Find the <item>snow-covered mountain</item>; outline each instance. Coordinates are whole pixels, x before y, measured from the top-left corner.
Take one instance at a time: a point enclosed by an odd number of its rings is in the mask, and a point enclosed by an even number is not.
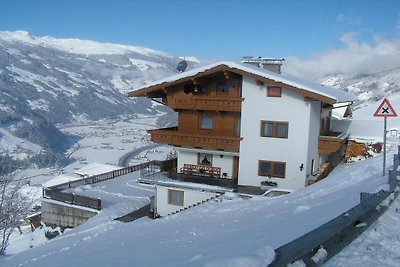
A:
[[[379,101],[384,98],[400,92],[400,69],[398,68],[389,71],[372,74],[368,74],[353,76],[351,74],[336,74],[325,77],[318,80],[321,84],[337,88],[341,88],[358,96],[359,102],[354,104],[353,109],[356,110]]]
[[[182,59],[157,51],[146,48],[95,42],[86,40],[72,39],[58,39],[50,37],[35,37],[26,32],[19,31],[15,32],[0,32],[0,127],[9,134],[0,134],[0,138],[11,135],[25,139],[42,146],[43,149],[60,152],[67,138],[54,126],[58,123],[83,122],[127,114],[136,114],[153,115],[166,110],[164,106],[156,105],[147,99],[132,99],[127,97],[127,92],[140,85],[175,73],[177,64]],[[195,60],[189,63],[189,68],[193,66]]]

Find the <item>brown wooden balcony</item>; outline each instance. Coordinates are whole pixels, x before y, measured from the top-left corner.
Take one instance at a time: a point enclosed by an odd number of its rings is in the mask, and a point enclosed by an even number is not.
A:
[[[220,178],[221,176],[221,168],[219,167],[215,167],[203,165],[184,164],[183,168],[181,168],[180,172],[186,175],[204,176],[216,178]]]
[[[328,154],[333,153],[339,150],[346,141],[347,141],[349,134],[347,133],[330,132],[323,135],[319,136],[318,145],[318,150],[320,154]]]
[[[168,106],[174,109],[203,110],[220,111],[241,112],[241,105],[244,98],[236,97],[235,98],[229,97],[207,96],[193,96],[189,97],[184,97],[180,98],[168,99]]]
[[[161,129],[155,130],[151,130],[147,131],[151,134],[151,141],[155,143],[167,144],[177,146],[181,146],[199,148],[205,148],[219,150],[231,151],[238,152],[240,143],[240,137],[216,136],[185,133],[181,133],[177,131],[177,126],[172,128]]]

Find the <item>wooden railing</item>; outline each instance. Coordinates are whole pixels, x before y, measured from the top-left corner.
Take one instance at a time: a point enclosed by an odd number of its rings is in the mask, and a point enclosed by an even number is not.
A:
[[[181,173],[188,175],[206,176],[209,177],[220,178],[221,176],[221,169],[220,167],[216,167],[201,165],[184,164],[183,168],[180,169]]]
[[[90,184],[101,182],[111,179],[149,167],[155,165],[159,166],[160,171],[168,171],[173,169],[176,165],[176,158],[163,161],[153,161],[147,162],[132,166],[93,176],[52,186],[53,187],[43,188],[42,194],[44,198],[52,199],[58,201],[75,205],[101,210],[101,199],[88,197],[79,195],[73,193],[61,192],[63,190],[80,186]]]
[[[191,134],[181,133],[177,131],[177,128],[169,128],[165,129],[150,130],[148,131],[151,135],[151,141],[155,143],[167,144],[171,145],[180,146],[184,146],[200,148],[209,148],[230,151],[238,152],[240,143],[240,137],[216,136]]]
[[[185,98],[176,98],[172,100],[168,100],[168,106],[174,109],[180,109],[201,110],[226,111],[237,112],[241,112],[241,107],[243,98],[239,97],[229,97],[207,96],[193,96]]]
[[[330,132],[325,135],[319,136],[318,141],[318,150],[320,154],[328,154],[333,153],[339,150],[344,143],[345,143],[348,138],[349,134],[345,133]]]
[[[76,205],[90,208],[98,210],[101,210],[101,199],[88,197],[79,195],[72,193],[63,192],[59,190],[52,188],[43,188],[43,197],[46,198],[59,201],[73,205]]]

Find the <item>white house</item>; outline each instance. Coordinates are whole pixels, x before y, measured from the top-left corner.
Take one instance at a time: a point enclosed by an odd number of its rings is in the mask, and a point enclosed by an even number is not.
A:
[[[151,83],[128,94],[132,97],[142,96],[159,99],[178,113],[178,127],[149,131],[153,142],[171,145],[177,152],[178,158],[176,178],[191,177],[196,181],[209,183],[215,180],[231,181],[232,187],[259,187],[264,184],[291,189],[302,188],[315,181],[318,170],[325,164],[336,164],[342,155],[348,134],[344,133],[332,132],[330,126],[333,106],[343,102],[350,106],[355,96],[340,90],[303,80],[281,72],[281,60],[258,58],[248,58],[242,63],[223,61],[200,67]]]

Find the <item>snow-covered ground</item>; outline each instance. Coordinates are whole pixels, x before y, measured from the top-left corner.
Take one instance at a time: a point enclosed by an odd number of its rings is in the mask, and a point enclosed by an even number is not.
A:
[[[358,203],[360,192],[375,192],[384,187],[388,178],[381,175],[382,154],[367,160],[340,166],[327,178],[313,185],[297,191],[292,194],[270,199],[261,196],[246,200],[240,198],[226,199],[221,202],[209,202],[168,217],[155,220],[143,218],[130,223],[123,223],[111,220],[113,213],[112,209],[102,212],[85,223],[44,244],[7,258],[1,263],[5,266],[52,266],[56,261],[58,266],[109,266],[115,264],[121,266],[264,266],[274,258],[274,249],[298,237],[342,213]],[[366,257],[363,266],[375,266]],[[393,149],[388,158],[388,168],[392,161]]]
[[[375,266],[396,267],[400,265],[400,226],[399,222],[400,212],[400,198],[398,197],[392,204],[386,212],[358,238],[323,266],[331,267],[342,266],[342,267],[359,266]]]

